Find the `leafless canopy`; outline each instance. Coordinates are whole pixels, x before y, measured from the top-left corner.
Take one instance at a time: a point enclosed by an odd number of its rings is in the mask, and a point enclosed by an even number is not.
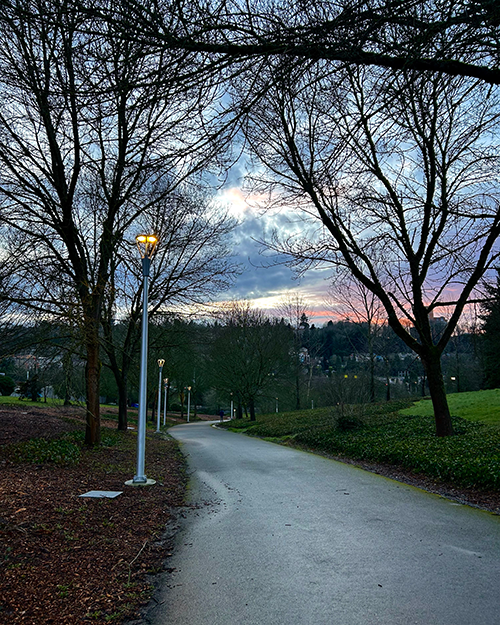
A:
[[[316,237],[303,240],[276,235],[270,245],[274,250],[291,255],[293,263],[342,265],[384,305],[392,329],[431,367],[430,360],[436,364],[480,278],[498,259],[497,239],[500,233],[497,136],[499,119],[498,94],[479,81],[424,72],[383,70],[319,62],[293,67],[277,60],[261,78],[270,85],[267,96],[246,115],[245,135],[250,149],[267,168],[253,177],[255,191],[268,194],[271,202],[299,208],[318,221]],[[453,309],[446,329],[434,345],[429,313],[446,304]],[[246,80],[238,78],[235,99]],[[433,371],[433,378],[441,378],[440,371]]]
[[[206,69],[234,66],[234,61],[246,62],[276,56],[293,60],[324,60],[402,70],[415,70],[445,73],[452,76],[469,76],[493,84],[500,84],[499,60],[500,56],[500,11],[495,0],[442,0],[438,1],[424,0],[319,0],[315,2],[297,2],[293,0],[219,0],[212,2],[197,0],[128,0],[117,3],[106,1],[92,3],[88,8],[92,13],[127,26],[131,36],[163,49],[193,51],[198,54]]]

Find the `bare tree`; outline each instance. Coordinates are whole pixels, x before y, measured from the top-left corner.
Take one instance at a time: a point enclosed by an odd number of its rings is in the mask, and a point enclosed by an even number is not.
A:
[[[283,319],[289,326],[292,330],[293,342],[291,349],[292,366],[295,386],[295,406],[298,411],[301,407],[301,371],[306,364],[301,359],[302,336],[304,329],[304,325],[308,320],[307,314],[308,308],[304,298],[298,293],[289,293],[283,297],[276,310],[276,316]]]
[[[245,407],[245,412],[249,411],[251,420],[255,420],[255,404],[259,397],[268,390],[273,389],[276,380],[288,366],[288,346],[289,330],[285,324],[267,318],[262,311],[252,308],[248,302],[232,302],[221,314],[221,324],[214,326],[214,338],[210,359],[215,387],[229,397],[232,392],[238,403]]]
[[[238,272],[238,267],[231,260],[231,234],[236,222],[211,202],[208,196],[192,189],[183,190],[179,189],[174,193],[161,199],[149,210],[144,212],[140,221],[148,232],[154,229],[159,237],[161,244],[151,268],[149,295],[149,317],[153,321],[181,308],[198,306],[220,291],[229,288]],[[126,249],[118,259],[117,266],[113,269],[102,315],[102,325],[104,333],[104,347],[118,387],[119,395],[119,429],[127,429],[127,380],[134,353],[138,351],[139,332],[142,309],[142,283],[137,284],[137,277],[140,273],[139,258]],[[169,371],[170,365],[167,361],[165,370]]]
[[[245,63],[259,64],[270,57],[280,57],[292,63],[323,60],[401,70],[429,71],[444,74],[477,78],[491,84],[500,84],[499,56],[500,14],[497,3],[492,0],[469,2],[454,0],[438,3],[427,0],[391,0],[375,3],[368,0],[323,0],[312,3],[289,1],[277,2],[223,0],[210,4],[195,0],[180,0],[174,3],[147,3],[137,0],[129,0],[110,13],[108,3],[93,4],[92,11],[109,20],[129,24],[130,36],[167,49],[200,52],[200,67],[211,72],[216,67],[238,72]]]
[[[441,369],[441,356],[476,285],[498,257],[497,239],[500,233],[500,209],[496,179],[498,160],[495,133],[498,126],[497,94],[472,81],[438,75],[349,68],[344,70],[325,64],[295,71],[278,63],[271,74],[261,79],[275,84],[261,104],[249,111],[245,131],[248,144],[273,175],[253,180],[259,190],[275,191],[280,202],[297,205],[321,223],[314,241],[274,240],[271,246],[307,266],[321,261],[346,267],[384,306],[391,328],[419,356],[427,374],[439,437],[453,433]],[[434,341],[429,315],[444,305],[453,310],[439,339]]]
[[[168,54],[127,39],[117,22],[100,21],[86,11],[86,6],[64,0],[23,0],[3,3],[0,10],[0,223],[17,241],[11,263],[26,305],[48,311],[62,309],[68,300],[76,305],[86,351],[87,414],[86,443],[95,445],[100,439],[99,392],[100,367],[99,334],[102,308],[115,252],[142,212],[212,156],[205,132],[207,120],[199,110],[209,102],[212,86],[207,78],[190,88],[178,77],[194,76],[191,58],[183,52]],[[168,172],[170,187],[162,186],[160,194],[150,194],[158,179],[165,180]]]

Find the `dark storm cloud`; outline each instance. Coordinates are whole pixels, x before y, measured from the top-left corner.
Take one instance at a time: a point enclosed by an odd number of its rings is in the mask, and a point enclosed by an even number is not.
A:
[[[272,216],[268,213],[255,213],[248,210],[234,234],[234,242],[233,253],[236,261],[244,267],[244,271],[232,289],[222,295],[229,298],[254,300],[273,297],[280,297],[289,291],[304,290],[311,297],[324,299],[328,285],[325,281],[325,271],[312,270],[299,280],[291,269],[284,264],[287,259],[283,256],[274,255],[263,247],[262,242],[274,227],[284,231],[289,225],[289,220],[280,214]]]

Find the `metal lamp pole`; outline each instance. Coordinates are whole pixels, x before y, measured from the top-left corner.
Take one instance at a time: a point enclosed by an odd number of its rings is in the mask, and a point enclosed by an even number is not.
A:
[[[160,433],[160,421],[161,401],[161,392],[162,374],[163,366],[166,360],[162,359],[158,359],[159,371],[158,397],[157,412],[157,428],[156,433]]]
[[[187,417],[187,422],[191,421],[190,420],[190,400],[191,386],[189,386],[187,387],[188,393],[188,398]]]
[[[167,425],[166,424],[166,420],[167,400],[167,392],[168,382],[168,378],[164,378],[164,405],[163,422],[163,426]]]
[[[231,391],[230,395],[231,399],[230,408],[230,420],[232,420],[234,415],[234,405],[233,398],[233,394]]]
[[[141,234],[136,237],[137,246],[142,259],[143,281],[143,300],[142,323],[140,379],[139,396],[138,432],[137,453],[137,463],[136,474],[132,480],[127,482],[127,484],[137,485],[154,484],[154,480],[148,480],[145,474],[145,445],[146,423],[147,399],[147,363],[148,341],[148,282],[151,259],[159,239],[154,235]]]

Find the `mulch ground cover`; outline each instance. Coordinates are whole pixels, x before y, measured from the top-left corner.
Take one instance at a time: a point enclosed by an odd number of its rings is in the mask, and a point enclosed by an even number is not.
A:
[[[157,572],[168,563],[170,545],[165,536],[165,528],[175,515],[175,508],[182,505],[186,481],[183,459],[174,440],[167,437],[148,433],[146,447],[146,475],[158,481],[152,487],[126,487],[123,482],[135,474],[136,436],[134,432],[120,433],[118,443],[108,447],[82,449],[80,463],[69,465],[19,463],[10,459],[9,445],[34,438],[57,438],[70,431],[83,428],[83,412],[77,409],[36,408],[23,405],[0,407],[0,595],[0,624],[67,625],[82,623],[120,623],[137,615],[139,607],[147,602],[151,593],[148,574]],[[89,490],[122,491],[114,500],[78,497]],[[117,424],[102,422],[115,430]]]

